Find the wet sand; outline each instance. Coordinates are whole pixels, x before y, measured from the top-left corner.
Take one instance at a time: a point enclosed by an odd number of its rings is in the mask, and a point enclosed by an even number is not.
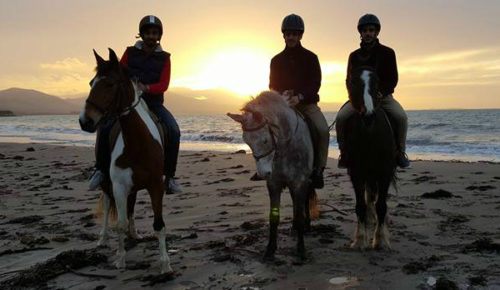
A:
[[[158,247],[152,226],[153,220],[149,197],[145,191],[139,192],[135,211],[137,228],[143,239],[127,241],[127,270],[116,270],[112,264],[117,244],[115,231],[110,231],[110,247],[96,247],[101,225],[95,214],[100,192],[88,192],[86,188],[94,158],[92,148],[31,144],[0,143],[0,288],[138,289],[144,286],[159,289],[433,289],[435,285],[461,289],[500,289],[500,164],[414,161],[411,169],[399,171],[399,190],[390,189],[389,216],[392,251],[356,251],[348,249],[355,228],[354,193],[346,172],[336,168],[336,160],[330,159],[325,173],[327,186],[318,192],[321,216],[312,222],[313,228],[305,240],[309,261],[303,265],[296,264],[294,259],[295,239],[290,235],[291,219],[291,201],[287,191],[283,192],[276,262],[265,263],[261,260],[267,241],[268,196],[264,181],[249,181],[256,168],[251,155],[239,153],[201,152],[181,152],[177,177],[185,192],[164,197],[164,214],[170,259],[177,276],[159,275]]]

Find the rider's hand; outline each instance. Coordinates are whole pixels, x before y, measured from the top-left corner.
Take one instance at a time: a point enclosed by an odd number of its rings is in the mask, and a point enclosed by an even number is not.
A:
[[[293,96],[292,96],[288,98],[288,101],[291,106],[294,106],[298,104],[300,100],[299,99],[297,95]]]
[[[289,97],[293,96],[293,90],[286,90],[283,92],[283,96]]]
[[[138,87],[141,91],[146,93],[149,92],[149,87],[146,85],[140,82],[139,81],[137,85]]]

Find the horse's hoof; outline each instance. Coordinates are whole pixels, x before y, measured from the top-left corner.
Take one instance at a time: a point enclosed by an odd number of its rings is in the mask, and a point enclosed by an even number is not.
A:
[[[297,255],[292,263],[294,264],[292,265],[304,265],[307,261],[308,260],[305,251],[303,252],[298,252]]]
[[[350,248],[354,250],[362,250],[362,251],[367,249],[368,248],[367,244],[359,240],[355,240],[349,245],[349,249]]]
[[[174,274],[174,272],[169,263],[163,262],[161,262],[161,266],[160,273],[163,274],[167,273],[170,274]]]
[[[125,258],[126,257],[118,257],[116,261],[115,260],[114,264],[117,269],[122,269],[126,267]]]
[[[109,241],[108,242],[108,238],[104,236],[101,236],[101,237],[97,243],[97,246],[107,246]]]
[[[377,250],[384,251],[388,251],[392,250],[392,248],[389,242],[385,241],[380,241],[374,240],[372,244],[372,249]]]
[[[273,262],[275,259],[275,251],[267,250],[266,249],[266,253],[264,255],[262,260],[265,262]]]
[[[135,232],[131,232],[128,234],[128,238],[137,240],[141,240],[143,237],[137,233]]]

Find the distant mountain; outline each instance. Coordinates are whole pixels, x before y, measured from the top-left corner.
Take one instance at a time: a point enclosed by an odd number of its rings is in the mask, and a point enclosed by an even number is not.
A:
[[[250,96],[245,98],[231,92],[222,90],[193,90],[186,88],[170,88],[165,95],[165,107],[175,115],[192,115],[215,114],[224,114],[228,112],[236,113],[246,102],[250,100]],[[17,115],[58,114],[66,114],[79,113],[85,101],[86,97],[61,98],[33,90],[14,88],[0,91],[0,111],[11,111]],[[335,111],[339,109],[341,104],[337,103],[319,103],[323,111]]]
[[[11,88],[9,89],[0,91],[0,110],[5,111],[10,111],[17,115],[33,115],[56,114],[69,114],[77,112],[81,110],[81,106],[76,105],[56,96],[50,95],[34,90],[15,88]]]

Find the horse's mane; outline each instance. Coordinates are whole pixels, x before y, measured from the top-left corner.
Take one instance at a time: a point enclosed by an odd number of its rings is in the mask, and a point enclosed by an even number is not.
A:
[[[289,105],[285,99],[282,95],[275,91],[271,90],[272,91],[265,91],[261,92],[258,96],[245,104],[241,110],[251,112],[258,112],[262,114],[266,119],[271,119],[282,112],[290,109]]]

